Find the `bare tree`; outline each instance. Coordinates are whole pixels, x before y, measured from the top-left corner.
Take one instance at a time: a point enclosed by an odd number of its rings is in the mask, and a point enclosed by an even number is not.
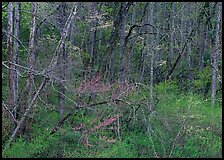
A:
[[[13,15],[12,2],[10,2],[8,3],[7,18],[7,49],[8,61],[10,62],[14,62],[13,47],[12,49],[13,45],[12,39],[13,25]],[[14,92],[15,88],[14,83],[14,67],[13,63],[9,63],[9,67],[8,82],[8,101],[9,109],[12,111],[15,106],[15,101]],[[13,129],[12,123],[13,125],[13,119],[10,114],[9,114],[11,125],[11,129]]]
[[[20,2],[15,2],[14,5],[15,5],[14,18],[14,55],[13,53],[14,57],[14,63],[17,64],[18,64],[19,45],[19,41],[20,27],[20,13],[19,11],[21,4]],[[14,72],[14,102],[17,107],[18,92],[18,75],[16,70]],[[17,108],[16,106],[14,110],[15,111],[14,116],[16,117]],[[16,69],[16,65],[15,68]]]
[[[219,36],[220,30],[221,16],[222,2],[218,2],[217,5],[217,11],[216,16],[217,14],[216,32],[215,44],[215,48],[211,55],[211,59],[212,73],[212,86],[211,91],[212,89],[211,96],[211,103],[214,108],[216,96],[217,84],[217,72],[218,68],[217,65],[217,61],[218,49],[220,41],[219,38],[220,38]]]

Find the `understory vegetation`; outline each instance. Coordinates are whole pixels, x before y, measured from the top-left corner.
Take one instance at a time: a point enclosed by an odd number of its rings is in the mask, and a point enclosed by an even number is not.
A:
[[[134,92],[124,96],[120,102],[109,102],[111,93],[103,94],[98,93],[91,102],[96,104],[108,99],[108,103],[98,105],[91,107],[81,108],[74,112],[65,122],[56,133],[49,135],[59,120],[59,115],[56,110],[57,96],[51,95],[48,100],[49,104],[47,105],[40,102],[35,106],[35,110],[30,135],[26,137],[18,137],[11,147],[2,155],[5,157],[23,158],[28,157],[50,158],[55,157],[121,157],[129,158],[146,157],[222,157],[222,119],[220,103],[212,109],[210,105],[210,100],[198,93],[184,93],[179,90],[175,81],[168,81],[154,86],[156,93],[155,99],[157,99],[155,110],[149,112],[147,107],[149,95],[148,86],[141,84],[136,84],[133,88]],[[84,94],[82,103],[89,103],[89,94]],[[3,145],[8,135],[3,135]],[[71,103],[67,111],[73,108]],[[76,97],[70,97],[72,100]],[[55,92],[52,89],[51,93]]]

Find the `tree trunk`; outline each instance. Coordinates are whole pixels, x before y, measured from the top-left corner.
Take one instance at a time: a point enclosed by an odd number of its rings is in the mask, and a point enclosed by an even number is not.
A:
[[[211,104],[213,108],[215,105],[216,94],[217,86],[217,73],[216,73],[218,69],[217,64],[218,47],[220,42],[219,39],[220,26],[221,18],[221,14],[222,14],[221,12],[222,2],[216,2],[218,3],[216,7],[217,7],[217,19],[216,30],[215,47],[214,51],[212,53],[211,58],[212,74],[212,86],[211,91],[212,89],[211,98]]]
[[[13,4],[15,4],[14,21],[14,63],[17,64],[18,64],[19,45],[19,40],[18,42],[20,31],[20,14],[19,10],[21,5],[20,2],[16,2]],[[16,71],[14,71],[14,102],[17,107],[18,104],[17,105],[18,98],[18,75]],[[17,108],[16,106],[14,110],[15,111],[14,115],[16,119],[16,117]],[[16,65],[15,68],[16,69],[17,69]]]
[[[120,37],[120,49],[119,58],[120,62],[119,65],[118,78],[118,82],[120,83],[124,83],[125,77],[125,68],[124,64],[125,52],[124,54],[125,50],[124,46],[125,44],[125,34],[126,18],[126,14],[125,10],[126,2],[121,2],[121,22]]]
[[[148,55],[151,51],[151,56],[150,73],[150,109],[151,111],[154,107],[152,106],[154,105],[153,100],[153,80],[154,76],[153,76],[154,60],[154,36],[153,34],[151,35],[148,34],[147,37],[147,49]],[[153,15],[154,5],[152,1],[149,6],[148,4],[148,20],[149,24],[154,25]],[[148,26],[148,33],[153,33],[153,28],[152,26]],[[150,47],[149,49],[149,45],[150,43]],[[151,8],[151,9],[149,8],[150,6]]]
[[[29,41],[29,50],[28,65],[30,70],[34,70],[35,68],[35,42],[36,24],[36,2],[32,2],[31,11],[32,14],[31,25]],[[25,93],[26,96],[27,94],[27,97],[24,102],[21,106],[22,107],[21,109],[23,115],[25,111],[27,106],[29,105],[32,99],[33,89],[32,83],[34,79],[34,75],[32,72],[28,72],[28,76],[26,80]],[[25,119],[22,125],[20,134],[24,134],[28,135],[29,131],[29,125]]]
[[[168,68],[170,69],[172,67],[172,63],[171,62],[173,58],[174,46],[174,2],[171,2],[171,9],[170,13],[171,11],[170,16],[171,20],[170,25],[170,49],[168,57],[168,62],[167,60],[168,64]]]
[[[187,75],[188,79],[187,88],[188,92],[190,91],[191,75],[190,71],[191,67],[191,51],[192,53],[191,48],[191,41],[189,41],[187,45],[188,45],[187,58],[187,67],[188,75],[187,73],[188,77]],[[188,35],[192,34],[191,33],[192,27],[191,14],[191,9],[192,11],[191,6],[192,5],[188,4]]]
[[[73,49],[71,49],[71,50],[67,58],[66,69],[67,73],[66,74],[70,81],[72,79],[72,75],[73,61]],[[71,20],[70,29],[69,40],[72,48],[73,47],[74,47],[75,43],[74,45],[74,26],[75,20],[74,18],[72,22]]]
[[[12,38],[13,26],[13,17],[12,2],[10,2],[8,3],[7,18],[7,49],[8,61],[13,62],[14,62],[14,57],[12,48],[13,46]],[[9,67],[8,82],[8,100],[9,110],[12,111],[15,106],[15,102],[14,91],[15,90],[14,85],[14,65],[11,63],[9,63]],[[11,132],[13,129],[13,119],[9,113],[9,117],[11,125]]]
[[[91,3],[90,8],[90,12],[91,26],[92,28],[90,29],[91,33],[90,44],[90,51],[91,63],[91,67],[93,67],[96,62],[95,48],[95,44],[97,31],[97,23],[96,14],[97,16],[96,8],[97,2],[89,2]]]
[[[65,43],[63,43],[60,50],[59,51],[60,54],[58,63],[59,67],[60,80],[61,80],[59,84],[59,105],[60,119],[62,119],[64,115],[65,107],[65,99],[64,95],[65,93],[65,89],[63,84],[65,79],[65,64],[66,58],[65,47]],[[61,2],[60,7],[59,6],[60,13],[59,18],[61,26],[60,32],[60,36],[62,37],[64,33],[63,34],[63,30],[65,23],[65,19],[64,17],[66,16],[65,13],[66,2]],[[72,25],[70,22],[70,26]]]
[[[115,59],[115,55],[116,49],[113,49],[111,55],[110,60],[110,64],[109,69],[110,67],[110,83],[112,84],[114,82],[115,78],[114,75],[115,77],[114,72]]]
[[[201,42],[200,53],[199,66],[200,70],[203,70],[205,64],[204,61],[205,52],[207,47],[208,34],[207,31],[208,33],[207,25],[204,25],[203,28],[203,30]]]
[[[131,55],[133,54],[135,41],[134,39],[131,40],[130,49],[131,47],[130,51],[127,52],[127,59],[126,63],[127,67],[126,72],[126,77],[128,83],[130,80],[130,71],[131,67],[130,69],[131,65],[130,67],[131,61]],[[133,26],[136,22],[135,23],[136,19],[136,2],[133,2],[132,14],[131,25]]]
[[[149,45],[147,43],[147,36],[145,34],[141,37],[143,37],[141,42],[142,44],[141,60],[140,67],[141,65],[140,72],[141,70],[141,75],[139,76],[140,78],[140,82],[144,82],[144,77],[146,69],[147,71],[148,65],[147,67],[148,54],[145,52],[147,52],[145,48],[145,46]],[[149,16],[143,16],[145,15],[144,11],[143,14],[142,24],[141,25],[148,23],[147,21],[147,17]],[[140,28],[140,32],[144,31],[146,30],[148,26],[144,26]],[[146,12],[147,14],[148,3],[145,4]]]
[[[183,20],[184,13],[183,15],[184,11],[184,3],[183,6],[183,10],[181,12],[181,17],[180,32],[180,43],[181,51],[183,49],[184,45],[184,18]],[[183,80],[182,81],[183,75],[182,76],[183,72],[182,74],[183,68],[183,64],[181,60],[180,65],[180,81],[179,86],[181,90],[182,88],[182,82]]]
[[[161,17],[159,10],[160,12],[160,5],[161,7],[160,3],[156,3],[156,9],[158,9],[154,12],[157,13],[156,18],[158,28],[157,29],[156,39],[155,50],[156,48],[155,53],[155,62],[153,63],[157,64],[156,67],[156,83],[160,82],[161,78],[160,68],[158,62],[159,64],[160,56],[160,50],[159,52],[160,48],[160,24],[161,26],[160,19],[160,15]]]
[[[144,77],[145,71],[147,68],[147,63],[146,63],[148,58],[148,54],[146,52],[148,51],[145,51],[145,46],[149,45],[147,44],[146,43],[146,39],[145,41],[146,37],[147,36],[143,35],[144,39],[143,37],[142,43],[143,49],[141,55],[141,60],[142,58],[141,62],[142,60],[141,76],[140,75],[141,79],[140,77],[140,82],[144,82]]]

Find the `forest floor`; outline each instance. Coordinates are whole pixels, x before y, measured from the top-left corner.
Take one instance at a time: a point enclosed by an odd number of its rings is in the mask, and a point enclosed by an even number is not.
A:
[[[100,104],[81,108],[76,111],[60,126],[58,131],[51,135],[50,133],[59,120],[59,114],[57,110],[57,99],[53,94],[49,96],[48,105],[40,102],[35,106],[35,113],[30,132],[29,137],[17,137],[10,149],[6,150],[3,157],[19,158],[32,157],[47,158],[58,157],[74,158],[83,157],[123,157],[127,158],[158,157],[187,157],[192,158],[207,157],[211,158],[222,157],[222,113],[221,105],[217,104],[213,109],[211,106],[210,101],[199,94],[191,93],[182,93],[174,82],[165,82],[159,84],[154,87],[155,95],[154,109],[150,111],[149,92],[147,86],[139,85],[133,89],[130,93],[118,98],[116,102],[109,101],[111,93],[96,94],[94,98],[90,99],[88,94],[82,95],[80,104],[88,103],[93,104]],[[3,135],[3,146],[8,137]],[[67,106],[72,106],[73,103],[67,102]],[[68,107],[67,110],[73,109]]]

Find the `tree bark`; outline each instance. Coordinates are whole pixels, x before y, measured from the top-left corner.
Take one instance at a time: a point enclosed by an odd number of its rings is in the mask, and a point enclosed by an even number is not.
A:
[[[126,72],[126,79],[128,83],[130,80],[130,73],[131,67],[130,69],[131,65],[130,67],[131,61],[131,55],[132,55],[134,50],[135,40],[133,39],[132,38],[130,46],[130,50],[128,51],[127,52],[127,58],[126,65],[127,65],[126,69],[127,67]],[[136,21],[136,2],[133,2],[132,14],[131,23],[132,26],[135,25]]]
[[[28,65],[30,70],[34,70],[35,66],[35,42],[36,24],[36,2],[32,2],[31,9],[32,17],[31,21],[31,25],[29,41],[29,48]],[[34,79],[34,73],[30,72],[28,72],[28,75],[26,80],[25,89],[25,95],[27,95],[27,96],[24,101],[24,103],[20,106],[21,114],[21,115],[25,112],[26,108],[30,103],[32,99],[33,89],[32,83]],[[24,134],[28,135],[29,130],[28,125],[26,120],[25,119],[21,125],[20,132],[19,134],[25,135]]]
[[[216,98],[217,82],[217,73],[216,73],[218,69],[217,62],[218,48],[220,41],[219,38],[220,28],[221,16],[222,2],[216,2],[218,3],[217,6],[217,16],[216,33],[215,44],[215,48],[217,48],[217,49],[214,50],[214,53],[213,51],[211,57],[212,73],[212,86],[211,91],[212,89],[211,96],[211,103],[212,107],[214,107],[216,102]]]
[[[124,83],[125,77],[126,76],[125,73],[124,59],[125,57],[125,47],[124,49],[125,43],[125,34],[126,18],[126,11],[125,13],[126,2],[121,2],[121,21],[120,38],[120,45],[119,62],[120,62],[119,65],[118,78],[118,82],[120,83]]]
[[[158,25],[156,37],[155,52],[155,60],[154,64],[158,64],[156,66],[156,83],[159,83],[161,79],[161,75],[160,68],[158,63],[160,59],[160,50],[159,52],[160,48],[160,24],[161,26],[160,19],[160,15],[161,17],[159,10],[160,12],[160,7],[161,7],[160,3],[156,3],[156,8],[157,10],[153,12],[157,13],[156,15],[157,27]]]
[[[190,73],[191,67],[191,51],[192,53],[191,48],[191,41],[189,41],[188,44],[187,59],[187,69],[188,75],[187,73],[188,77],[187,75],[188,79],[187,88],[188,92],[190,91],[191,75],[191,71]],[[191,10],[191,6],[192,5],[188,4],[188,35],[192,34],[191,33],[192,27],[191,14],[192,8]]]
[[[153,98],[153,84],[154,74],[153,76],[154,72],[153,73],[154,65],[154,36],[153,34],[151,35],[148,34],[147,37],[147,49],[148,55],[151,51],[151,56],[150,73],[150,111],[154,108],[153,105],[154,105]],[[152,1],[148,7],[148,20],[149,24],[154,25],[154,19],[153,21],[154,17],[153,13],[154,11],[154,5]],[[148,29],[149,33],[153,33],[153,28],[152,26],[148,26]],[[152,49],[149,49],[149,45],[150,43],[150,48]],[[151,9],[149,8],[150,6],[151,8]]]
[[[183,10],[181,12],[181,17],[180,32],[180,43],[181,51],[183,49],[184,45],[183,46],[184,40],[184,18],[183,20],[184,12],[184,3],[183,6]],[[181,90],[182,88],[182,82],[183,74],[182,76],[183,64],[181,60],[180,65],[180,73],[181,71],[180,76],[180,81],[179,86]]]
[[[10,2],[8,3],[7,16],[7,49],[8,61],[13,62],[14,62],[14,57],[12,48],[13,46],[12,38],[13,26],[13,15],[12,2]],[[14,80],[14,70],[13,70],[15,66],[11,63],[9,63],[8,83],[8,100],[9,110],[12,111],[15,106],[15,100],[14,93],[15,89]],[[9,116],[10,120],[11,132],[13,129],[13,122],[14,124],[13,118],[12,120],[10,113]]]
[[[62,119],[64,115],[65,109],[65,99],[64,95],[65,93],[65,89],[63,84],[65,79],[65,69],[66,71],[65,64],[66,59],[65,46],[65,42],[63,42],[61,48],[59,52],[60,54],[58,63],[59,67],[59,73],[61,82],[60,80],[59,85],[59,105],[60,119]],[[60,12],[59,19],[61,25],[60,34],[61,38],[63,35],[63,27],[65,24],[65,19],[64,17],[66,16],[65,13],[66,2],[61,2],[59,9]],[[71,22],[70,25],[71,27]]]
[[[116,50],[115,49],[113,50],[112,51],[110,59],[110,67],[109,65],[110,73],[110,83],[112,84],[115,80],[115,76],[114,71],[115,73],[114,69],[115,61],[115,56]]]
[[[20,31],[20,6],[21,6],[20,2],[16,2],[13,4],[15,4],[14,21],[14,63],[17,64],[18,64],[19,45],[19,40],[18,42]],[[18,75],[16,70],[14,71],[14,102],[16,106],[15,105],[14,113],[15,111],[14,115],[16,119],[16,117],[17,107],[15,107],[19,104],[17,104],[18,98]],[[15,70],[16,68],[17,69],[16,65],[15,68]]]
[[[67,79],[68,77],[70,81],[72,77],[73,59],[73,54],[72,56],[73,52],[73,49],[71,48],[71,49],[67,56],[66,71]],[[71,45],[70,47],[74,47],[75,43],[74,45],[74,28],[75,20],[74,18],[72,22],[71,20],[70,29],[69,40]]]
[[[171,11],[170,16],[171,21],[170,24],[170,49],[168,57],[168,62],[167,60],[168,64],[168,68],[170,69],[172,67],[172,63],[171,62],[173,58],[174,46],[174,28],[175,30],[174,25],[174,2],[171,2],[171,9],[170,13]]]
[[[90,30],[91,34],[90,43],[90,48],[89,46],[90,50],[91,66],[92,67],[93,67],[96,61],[95,48],[95,44],[97,31],[96,26],[97,28],[97,23],[96,14],[97,16],[96,7],[96,2],[89,2],[91,3],[90,6],[90,12],[91,26],[92,28]]]

